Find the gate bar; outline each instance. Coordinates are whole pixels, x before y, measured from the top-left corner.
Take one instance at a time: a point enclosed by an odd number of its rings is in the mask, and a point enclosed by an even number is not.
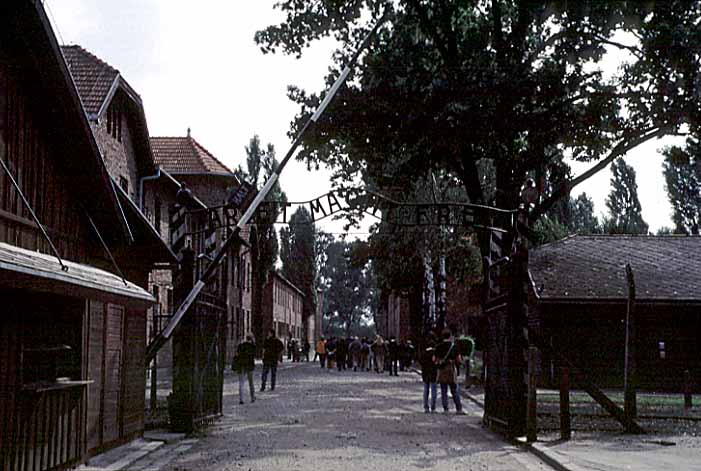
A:
[[[174,314],[166,328],[148,345],[146,353],[146,363],[150,362],[172,334],[174,330],[223,259],[228,250],[236,240],[241,229],[246,225],[279,178],[282,171],[297,149],[308,129],[316,123],[337,92],[346,80],[360,55],[376,32],[380,25],[384,23],[386,16],[386,12],[365,37],[353,56],[331,88],[316,111],[304,125],[297,135],[286,155],[250,204],[238,222],[232,233],[221,246],[207,269],[201,276],[183,302]]]

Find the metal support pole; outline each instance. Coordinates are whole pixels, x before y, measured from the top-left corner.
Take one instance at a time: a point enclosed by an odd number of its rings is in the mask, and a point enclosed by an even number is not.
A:
[[[626,318],[625,349],[624,380],[624,411],[627,423],[632,423],[637,416],[637,409],[635,371],[635,357],[636,353],[635,344],[635,301],[636,297],[634,276],[630,264],[626,264],[626,270],[628,289],[628,298]]]
[[[48,243],[54,255],[57,259],[63,271],[67,271],[70,269],[63,262],[61,257],[57,249],[53,243],[46,230],[39,220],[14,177],[10,170],[7,166],[3,159],[0,158],[0,163],[12,183],[37,226]]]
[[[684,383],[683,387],[684,397],[684,408],[688,409],[692,408],[693,404],[692,403],[692,380],[690,371],[687,369],[684,373]]]

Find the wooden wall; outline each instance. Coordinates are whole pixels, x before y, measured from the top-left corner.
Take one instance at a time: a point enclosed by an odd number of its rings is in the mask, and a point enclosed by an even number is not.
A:
[[[83,349],[83,334],[84,302],[76,299],[12,290],[0,290],[0,297],[14,308],[1,313],[0,323],[0,469],[13,471],[59,469],[78,464],[85,455],[85,412],[86,402],[85,385],[60,382],[36,377],[32,374],[45,359],[55,354],[41,348],[37,358],[37,347],[53,347],[59,342],[70,346],[68,361],[59,361],[58,374],[77,381],[82,379],[80,356]]]
[[[95,381],[89,386],[87,419],[88,451],[91,455],[141,434],[144,429],[145,387],[145,368],[144,361],[145,349],[146,317],[144,311],[128,310],[121,306],[94,301],[90,301],[88,326],[90,334],[89,349],[87,353],[88,379]]]
[[[0,62],[0,156],[9,168],[40,221],[47,229],[54,243],[64,258],[81,262],[86,260],[86,241],[88,233],[78,209],[79,205],[70,193],[70,182],[66,175],[62,174],[56,164],[57,159],[50,154],[54,151],[47,130],[49,123],[42,123],[38,117],[40,113],[34,112],[29,98],[30,92],[22,89],[21,80],[12,69]],[[0,241],[28,249],[51,253],[49,245],[41,235],[6,172],[0,168]]]
[[[626,307],[624,303],[614,304],[592,304],[540,305],[544,334],[552,339],[553,346],[561,351],[577,365],[583,368],[600,387],[622,387],[625,344],[625,323]],[[638,384],[643,389],[681,391],[684,370],[688,369],[697,380],[701,378],[701,325],[699,309],[693,306],[639,303],[636,307],[636,351]],[[543,372],[546,376],[553,376],[550,359],[544,357]],[[665,344],[664,358],[660,356],[659,341]]]

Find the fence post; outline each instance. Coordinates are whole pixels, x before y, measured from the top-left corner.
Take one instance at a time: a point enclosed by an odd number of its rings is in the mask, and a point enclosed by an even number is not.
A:
[[[628,295],[626,319],[625,326],[626,330],[625,335],[624,385],[624,411],[627,423],[630,424],[636,419],[637,415],[636,380],[636,331],[635,324],[636,290],[633,272],[630,264],[626,264],[626,270],[628,289]],[[632,430],[626,430],[628,433]]]
[[[688,409],[693,407],[692,400],[692,386],[691,373],[687,368],[684,373],[684,383],[683,387],[684,397],[684,407]]]
[[[528,369],[528,387],[527,410],[527,423],[526,427],[527,431],[527,442],[533,442],[537,441],[537,356],[537,348],[532,346],[529,348]]]
[[[569,367],[564,366],[559,370],[561,371],[560,386],[560,435],[562,440],[569,440],[571,437],[571,427],[570,410],[569,393],[570,389],[569,372]]]

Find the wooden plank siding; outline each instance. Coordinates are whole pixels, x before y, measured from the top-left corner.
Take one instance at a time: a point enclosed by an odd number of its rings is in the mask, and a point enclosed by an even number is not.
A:
[[[93,381],[88,387],[87,426],[87,445],[89,450],[95,449],[100,446],[103,440],[102,433],[102,401],[104,377],[104,355],[105,309],[105,303],[90,300],[89,305],[87,365],[87,374],[86,378]]]
[[[123,349],[124,353],[123,395],[122,438],[129,439],[140,433],[144,428],[145,394],[144,390],[146,366],[144,362],[146,345],[145,341],[146,319],[143,312],[128,310],[125,317],[125,321]]]
[[[80,206],[70,193],[71,189],[69,178],[61,172],[50,152],[52,145],[45,127],[35,117],[27,92],[22,89],[21,82],[6,65],[0,64],[0,156],[9,168],[27,199],[63,257],[78,262],[85,262],[87,257],[85,241],[88,237],[87,228],[81,221]],[[51,253],[48,243],[44,240],[6,172],[0,169],[0,240],[27,249]]]
[[[122,424],[122,374],[123,360],[122,355],[123,351],[124,307],[108,303],[107,310],[107,316],[105,328],[105,353],[103,395],[103,422],[102,430],[103,444],[109,444],[118,440],[121,436]]]

